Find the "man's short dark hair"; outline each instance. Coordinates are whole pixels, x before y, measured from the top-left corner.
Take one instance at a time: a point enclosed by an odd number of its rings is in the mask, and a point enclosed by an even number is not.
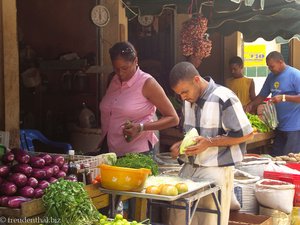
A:
[[[169,83],[171,87],[175,87],[179,82],[179,81],[186,80],[192,80],[195,76],[199,75],[199,73],[198,71],[192,63],[188,62],[180,62],[175,65],[170,72],[169,79]]]
[[[267,55],[266,60],[267,61],[271,59],[278,61],[280,60],[284,61],[283,55],[279,52],[277,51],[273,51],[271,52]]]
[[[236,64],[240,65],[238,66],[243,66],[243,62],[242,58],[238,56],[236,56],[232,57],[229,61],[229,65]]]

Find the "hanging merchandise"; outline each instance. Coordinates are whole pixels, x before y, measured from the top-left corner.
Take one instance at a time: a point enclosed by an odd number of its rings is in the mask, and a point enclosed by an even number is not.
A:
[[[181,34],[181,46],[183,55],[187,57],[192,56],[199,57],[201,61],[202,59],[207,57],[210,56],[212,47],[212,42],[208,38],[208,34],[206,33],[207,29],[207,24],[208,20],[204,17],[200,15],[194,15],[192,18],[184,22],[182,27]]]

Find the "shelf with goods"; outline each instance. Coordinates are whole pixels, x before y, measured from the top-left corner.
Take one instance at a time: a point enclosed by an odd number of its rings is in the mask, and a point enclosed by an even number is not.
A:
[[[82,59],[68,61],[66,60],[47,60],[41,62],[39,68],[42,81],[40,86],[31,88],[22,87],[21,92],[22,97],[21,108],[22,113],[21,116],[21,124],[22,128],[32,127],[41,131],[47,135],[48,137],[53,139],[60,138],[64,141],[68,141],[67,128],[68,121],[77,122],[77,117],[83,103],[97,115],[98,115],[98,108],[99,88],[97,74],[85,74],[84,72],[88,66],[87,61]],[[56,135],[56,130],[64,130],[60,134]]]

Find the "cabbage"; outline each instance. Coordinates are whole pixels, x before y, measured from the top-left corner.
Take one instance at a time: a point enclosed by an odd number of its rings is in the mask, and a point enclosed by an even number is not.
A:
[[[191,130],[187,132],[180,146],[180,154],[184,154],[185,151],[187,147],[191,146],[196,144],[196,143],[193,139],[198,136],[199,136],[199,135],[196,129],[194,128],[191,129]]]

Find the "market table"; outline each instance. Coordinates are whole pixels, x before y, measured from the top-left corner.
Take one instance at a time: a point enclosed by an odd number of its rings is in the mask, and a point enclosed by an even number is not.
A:
[[[217,225],[221,225],[221,218],[220,201],[221,191],[220,187],[215,185],[213,180],[203,180],[201,181],[196,181],[200,183],[199,184],[196,189],[190,191],[185,193],[180,194],[176,196],[167,196],[163,195],[149,194],[141,192],[135,192],[123,191],[111,190],[100,187],[100,192],[106,193],[110,195],[110,210],[111,214],[110,217],[115,217],[117,204],[122,196],[125,196],[138,198],[147,199],[148,216],[152,224],[154,224],[151,219],[152,219],[152,207],[156,205],[157,206],[164,206],[168,208],[174,208],[179,209],[186,210],[186,215],[185,222],[186,220],[186,225],[190,225],[193,217],[196,211],[208,213],[212,213],[217,214],[218,220]],[[212,195],[216,209],[216,210],[209,209],[205,208],[197,208],[200,199],[208,195]],[[173,203],[180,203],[178,205]]]
[[[255,149],[261,148],[263,149],[259,149],[259,152],[255,152],[255,151],[252,153],[267,154],[269,153],[267,147],[268,145],[272,144],[272,142],[275,136],[275,132],[273,131],[272,131],[264,133],[256,132],[255,131],[253,139],[247,141],[247,151]]]

